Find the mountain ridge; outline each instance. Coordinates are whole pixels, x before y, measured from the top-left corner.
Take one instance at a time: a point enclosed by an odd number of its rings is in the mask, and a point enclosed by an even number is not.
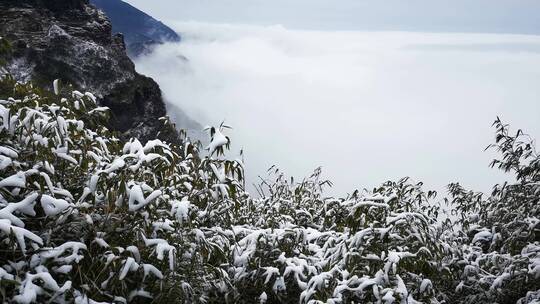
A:
[[[128,53],[132,58],[150,52],[153,46],[167,42],[180,42],[181,38],[176,32],[161,22],[149,15],[126,2],[119,0],[90,0],[90,3],[105,13],[111,21],[113,33],[121,33],[124,37]]]

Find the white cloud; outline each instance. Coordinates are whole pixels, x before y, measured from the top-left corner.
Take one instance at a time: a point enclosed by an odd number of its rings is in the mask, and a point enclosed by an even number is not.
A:
[[[489,190],[492,184],[502,180],[504,176],[487,167],[494,153],[482,151],[493,139],[493,131],[490,126],[497,114],[517,128],[523,128],[540,139],[540,85],[540,37],[511,35],[410,33],[398,32],[325,32],[288,30],[279,26],[269,27],[220,25],[196,23],[181,23],[174,25],[184,38],[181,44],[161,46],[151,55],[137,62],[138,69],[159,81],[166,98],[203,124],[216,124],[224,119],[235,128],[230,134],[236,149],[244,148],[251,180],[274,163],[299,178],[318,166],[323,166],[325,175],[335,182],[334,193],[341,194],[359,188],[375,186],[386,180],[409,176],[440,191],[448,182],[458,181],[480,190]]]

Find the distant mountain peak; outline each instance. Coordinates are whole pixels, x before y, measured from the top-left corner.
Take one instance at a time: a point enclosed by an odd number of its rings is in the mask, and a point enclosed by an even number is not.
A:
[[[180,36],[173,30],[161,22],[140,10],[121,0],[91,0],[89,2],[104,12],[110,18],[112,25],[113,33],[121,33],[124,37],[128,53],[131,57],[135,57],[149,51],[151,47],[157,44],[161,44],[167,42],[180,42]]]

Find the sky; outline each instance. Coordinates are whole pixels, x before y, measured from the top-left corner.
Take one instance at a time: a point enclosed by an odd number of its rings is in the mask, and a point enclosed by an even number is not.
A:
[[[387,180],[395,180],[406,176],[425,183],[426,188],[443,192],[447,183],[459,181],[467,188],[488,192],[494,184],[509,180],[508,176],[488,167],[496,152],[484,149],[494,140],[493,120],[498,116],[515,128],[522,128],[534,138],[540,138],[540,85],[540,36],[534,35],[536,18],[529,18],[540,1],[451,1],[457,5],[451,7],[441,1],[394,1],[395,5],[381,5],[374,1],[325,1],[198,0],[171,2],[161,1],[141,2],[139,7],[165,22],[182,35],[182,43],[161,45],[151,54],[136,61],[137,70],[159,82],[173,120],[178,107],[202,125],[216,125],[224,120],[234,128],[226,131],[234,143],[228,157],[234,158],[243,149],[249,182],[255,182],[272,164],[298,179],[309,174],[315,167],[322,166],[324,175],[335,183],[329,194],[343,195],[357,189],[374,187]]]
[[[291,29],[334,30],[377,30],[436,32],[470,32],[540,34],[540,1],[536,0],[390,0],[383,1],[377,0],[151,0],[128,0],[131,4],[166,22],[179,20],[218,23],[269,25],[280,24]]]

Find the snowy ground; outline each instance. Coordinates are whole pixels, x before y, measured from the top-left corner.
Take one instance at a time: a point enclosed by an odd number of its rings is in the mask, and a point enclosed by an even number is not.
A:
[[[299,178],[318,166],[323,166],[325,175],[335,182],[334,193],[341,194],[356,188],[372,187],[387,179],[410,176],[440,191],[448,182],[459,181],[466,186],[485,191],[489,190],[491,185],[504,179],[497,171],[487,168],[493,154],[483,149],[492,142],[494,132],[490,126],[497,115],[515,127],[523,128],[536,138],[540,138],[540,85],[540,36],[385,32],[325,32],[289,30],[279,26],[270,27],[240,26],[194,23],[172,24],[183,36],[183,43],[164,45],[137,63],[138,71],[157,79],[167,99],[203,125],[209,124],[218,125],[223,119],[235,129],[227,133],[232,137],[234,151],[244,149],[250,180],[254,180],[274,163]]]

